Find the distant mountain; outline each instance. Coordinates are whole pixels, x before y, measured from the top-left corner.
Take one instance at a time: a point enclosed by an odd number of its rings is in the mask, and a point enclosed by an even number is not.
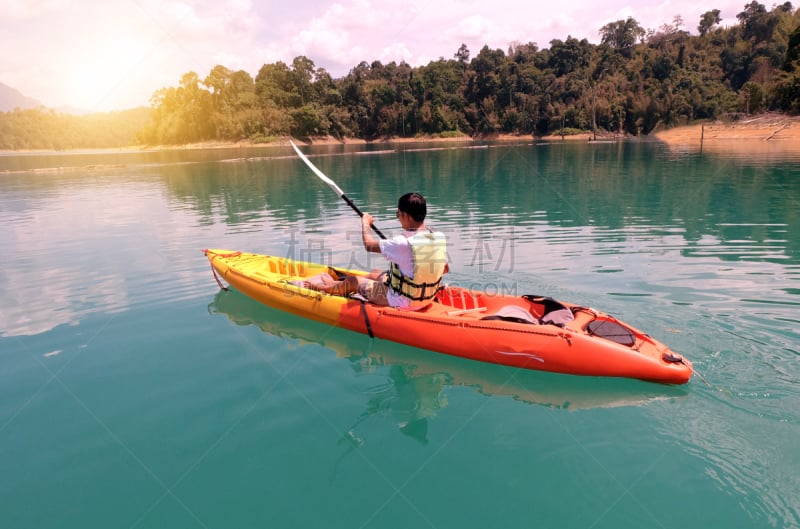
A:
[[[35,99],[26,96],[17,90],[0,82],[0,111],[5,112],[13,111],[16,108],[24,109],[35,108],[43,106],[41,102]]]

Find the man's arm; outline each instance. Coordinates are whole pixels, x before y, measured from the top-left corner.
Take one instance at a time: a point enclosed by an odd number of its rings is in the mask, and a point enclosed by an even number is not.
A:
[[[379,240],[374,237],[371,227],[374,218],[369,213],[364,213],[362,217],[362,239],[365,249],[369,252],[380,253],[381,251]]]

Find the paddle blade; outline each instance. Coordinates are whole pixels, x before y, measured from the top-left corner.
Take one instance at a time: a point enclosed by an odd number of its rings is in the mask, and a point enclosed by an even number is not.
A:
[[[297,154],[310,169],[324,182],[340,196],[344,196],[344,193],[337,185],[334,181],[329,178],[316,167],[299,149],[292,140],[288,140],[294,149]]]

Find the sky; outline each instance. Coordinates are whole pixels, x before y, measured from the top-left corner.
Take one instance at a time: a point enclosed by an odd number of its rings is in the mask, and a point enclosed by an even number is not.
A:
[[[451,59],[463,42],[473,58],[484,45],[507,52],[509,44],[534,42],[545,49],[553,39],[584,38],[595,44],[600,42],[599,28],[607,23],[632,17],[645,29],[657,29],[680,15],[685,23],[681,28],[695,34],[702,13],[719,8],[723,26],[737,24],[736,16],[750,0],[479,0],[383,0],[0,0],[0,81],[52,108],[106,111],[148,106],[154,91],[178,85],[183,74],[194,70],[202,81],[216,64],[234,70],[245,70],[255,78],[261,65],[281,61],[290,64],[294,57],[304,55],[338,79],[362,61],[405,62],[416,67],[440,58]]]

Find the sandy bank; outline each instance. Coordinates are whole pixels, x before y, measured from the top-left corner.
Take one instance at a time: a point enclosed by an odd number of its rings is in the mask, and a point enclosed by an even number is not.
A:
[[[334,145],[397,144],[430,143],[461,144],[469,144],[484,143],[488,141],[495,142],[509,142],[528,143],[536,141],[562,141],[562,136],[535,137],[531,135],[503,134],[494,134],[475,138],[466,135],[455,137],[422,136],[409,138],[393,137],[367,141],[362,139],[346,138],[341,140],[333,137],[324,137],[307,140],[292,139],[299,146],[317,145]],[[592,138],[589,132],[563,137],[563,141],[580,141],[587,142]],[[270,145],[287,145],[290,138],[286,137]]]
[[[714,122],[686,126],[660,131],[651,135],[654,139],[666,143],[670,148],[678,150],[726,153],[752,154],[770,152],[800,152],[800,116],[789,116],[778,114],[764,114],[745,117],[735,122]]]

